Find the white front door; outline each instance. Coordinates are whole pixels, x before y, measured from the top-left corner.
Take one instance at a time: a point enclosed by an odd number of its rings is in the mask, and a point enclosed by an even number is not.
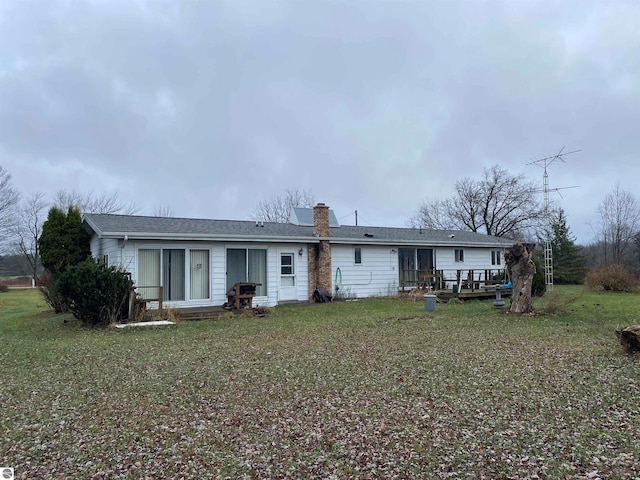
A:
[[[284,301],[297,299],[296,284],[295,265],[294,261],[295,257],[293,252],[280,252],[280,284],[279,299]]]

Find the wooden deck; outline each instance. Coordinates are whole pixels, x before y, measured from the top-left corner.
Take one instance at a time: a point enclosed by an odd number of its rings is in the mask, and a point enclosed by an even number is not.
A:
[[[412,290],[416,288],[423,289],[429,289],[435,291],[446,291],[448,286],[454,285],[458,286],[461,291],[469,289],[473,291],[494,288],[505,278],[505,274],[504,269],[497,268],[495,269],[459,269],[454,271],[434,270],[401,270],[400,277],[399,291],[405,291]]]
[[[452,298],[458,298],[462,300],[473,299],[495,299],[496,295],[496,291],[495,287],[489,287],[478,289],[479,288],[469,289],[464,288],[459,292],[455,292],[452,290],[439,290],[432,292],[442,301],[447,302]],[[512,292],[511,287],[506,289],[500,289],[501,298],[510,297]]]

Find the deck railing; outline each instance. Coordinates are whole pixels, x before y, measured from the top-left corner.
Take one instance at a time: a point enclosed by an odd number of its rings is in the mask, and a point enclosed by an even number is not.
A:
[[[441,270],[436,269],[432,270],[400,270],[400,289],[404,290],[412,288],[418,288],[438,290],[444,290],[450,288],[449,285],[456,286],[460,291],[463,287],[472,291],[488,287],[492,287],[500,283],[504,277],[504,269],[471,269]]]

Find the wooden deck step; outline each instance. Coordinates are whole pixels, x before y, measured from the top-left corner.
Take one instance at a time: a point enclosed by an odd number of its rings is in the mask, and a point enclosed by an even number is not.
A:
[[[228,311],[220,306],[207,306],[205,307],[195,307],[176,309],[178,312],[178,318],[182,320],[199,320],[210,319],[215,318],[223,314],[228,313]]]
[[[495,298],[496,294],[495,287],[491,288],[487,287],[482,289],[463,289],[459,292],[454,293],[452,290],[439,290],[434,292],[439,299],[443,301],[447,301],[454,297],[462,300],[469,299],[488,299]],[[510,297],[512,292],[511,288],[507,289],[500,289],[501,297]]]

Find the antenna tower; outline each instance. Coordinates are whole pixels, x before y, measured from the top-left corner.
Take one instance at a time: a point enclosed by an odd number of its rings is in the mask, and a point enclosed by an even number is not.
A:
[[[544,168],[543,181],[544,209],[544,214],[547,225],[545,232],[544,262],[545,282],[547,291],[550,292],[553,290],[553,252],[551,243],[552,231],[552,226],[553,220],[550,209],[550,202],[549,195],[550,191],[556,191],[561,190],[558,188],[550,189],[549,184],[548,167],[556,162],[561,162],[565,163],[563,156],[579,152],[580,150],[568,152],[564,152],[565,147],[562,147],[558,153],[529,163],[537,165]],[[565,188],[577,188],[575,187],[562,187]]]

